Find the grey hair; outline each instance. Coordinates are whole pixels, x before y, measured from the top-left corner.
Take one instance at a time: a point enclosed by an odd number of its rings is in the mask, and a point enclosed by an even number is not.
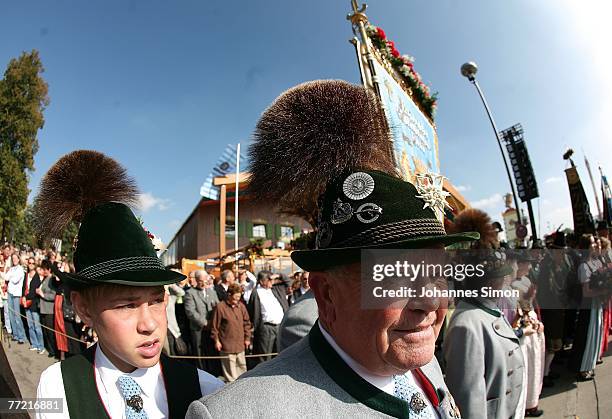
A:
[[[221,276],[221,280],[224,282],[226,282],[226,280],[229,274],[232,273],[233,275],[233,272],[231,270],[227,269],[223,271],[222,270]]]

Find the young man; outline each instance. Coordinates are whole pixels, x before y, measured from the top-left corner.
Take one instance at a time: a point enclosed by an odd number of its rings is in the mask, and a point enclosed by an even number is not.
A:
[[[205,372],[162,355],[161,351],[167,332],[164,285],[181,281],[185,276],[164,268],[157,256],[148,235],[127,205],[135,203],[136,189],[119,164],[100,153],[89,151],[76,151],[65,156],[52,167],[41,183],[41,190],[35,205],[38,224],[42,237],[57,237],[62,228],[73,219],[80,222],[74,257],[76,273],[61,272],[54,266],[54,273],[72,290],[69,294],[78,316],[97,333],[98,343],[83,353],[51,366],[41,374],[37,398],[60,398],[64,400],[62,414],[38,414],[39,418],[69,417],[110,418],[148,418],[183,417],[190,402],[221,387],[221,382]]]

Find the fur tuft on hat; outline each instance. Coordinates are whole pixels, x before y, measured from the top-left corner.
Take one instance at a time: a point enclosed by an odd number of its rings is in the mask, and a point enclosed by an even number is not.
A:
[[[480,233],[480,239],[472,244],[472,247],[479,248],[492,248],[497,246],[497,232],[492,223],[490,218],[487,213],[481,210],[473,208],[467,208],[460,212],[454,219],[452,224],[450,225],[449,232],[454,234],[464,232],[470,232],[474,231]]]
[[[251,175],[248,191],[255,199],[278,202],[279,211],[286,214],[301,216],[314,226],[318,215],[319,198],[330,180],[347,171],[356,169],[367,170],[378,170],[398,177],[391,146],[391,137],[383,111],[375,94],[362,87],[338,80],[319,80],[305,83],[292,88],[281,94],[263,114],[258,123],[254,135],[254,144],[249,148],[250,171]]]
[[[39,193],[34,202],[34,211],[35,225],[38,235],[43,238],[58,237],[72,220],[80,222],[88,210],[102,203],[109,202],[117,202],[132,206],[138,203],[138,191],[134,180],[128,176],[124,167],[114,160],[99,152],[86,150],[77,150],[62,157],[53,165],[41,181]]]

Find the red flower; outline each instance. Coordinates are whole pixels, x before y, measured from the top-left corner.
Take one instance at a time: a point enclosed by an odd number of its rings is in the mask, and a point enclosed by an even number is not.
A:
[[[384,40],[386,39],[386,35],[383,29],[379,27],[377,27],[376,30],[377,33],[380,38]]]
[[[388,48],[389,47],[391,50],[395,49],[395,46],[393,41],[387,41]]]
[[[394,48],[391,48],[391,53],[394,57],[399,58],[400,56],[400,54],[398,50]]]

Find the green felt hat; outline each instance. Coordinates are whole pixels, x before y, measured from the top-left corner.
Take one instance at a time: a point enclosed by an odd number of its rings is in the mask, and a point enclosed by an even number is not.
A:
[[[158,257],[148,234],[128,206],[121,203],[109,202],[97,206],[88,211],[82,221],[77,238],[77,244],[74,254],[74,264],[77,272],[73,274],[56,270],[56,275],[74,287],[85,287],[106,284],[116,284],[134,286],[148,286],[169,284],[178,282],[186,277],[182,274],[166,269]]]
[[[166,269],[157,256],[149,235],[130,209],[130,205],[138,204],[138,191],[133,179],[128,176],[125,168],[113,159],[99,152],[90,150],[77,150],[63,156],[50,168],[41,181],[39,191],[34,203],[33,209],[36,231],[41,238],[59,238],[71,221],[80,223],[73,260],[76,273],[61,272],[54,267],[54,273],[73,288],[93,286],[103,284],[116,284],[136,286],[160,285],[174,283],[184,279],[183,275]]]
[[[339,177],[330,183],[324,193],[318,221],[315,249],[294,251],[291,255],[294,262],[306,271],[321,271],[333,267],[361,261],[361,249],[407,249],[426,248],[441,245],[446,246],[460,242],[477,240],[480,235],[476,232],[469,232],[447,235],[440,215],[444,209],[446,193],[442,191],[442,177],[430,174],[417,176],[417,186],[379,171],[363,171],[351,172]]]
[[[177,283],[186,277],[182,274],[166,269],[158,257],[148,234],[128,206],[121,203],[109,202],[97,206],[88,211],[82,221],[77,238],[77,244],[74,255],[75,274],[57,271],[56,275],[74,287],[84,287],[105,284],[117,284],[133,286],[147,286]]]

